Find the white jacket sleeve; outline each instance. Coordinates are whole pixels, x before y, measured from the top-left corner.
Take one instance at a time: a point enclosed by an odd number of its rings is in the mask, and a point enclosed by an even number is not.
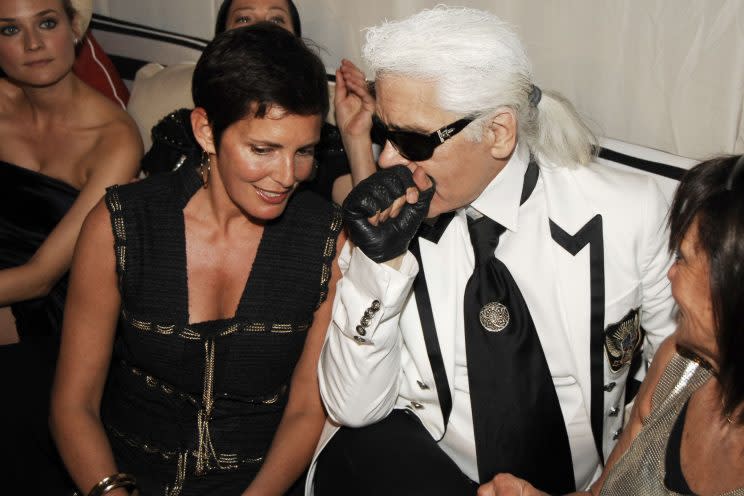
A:
[[[399,270],[372,261],[359,249],[346,243],[339,259],[342,276],[337,285],[331,321],[318,365],[320,392],[328,414],[332,422],[352,427],[367,425],[383,419],[392,409],[397,399],[401,377],[401,354],[402,340],[398,325],[401,311],[410,294],[413,281],[418,271],[418,264],[410,252],[406,253]]]
[[[667,276],[672,260],[668,249],[669,233],[667,226],[667,218],[669,205],[654,179],[649,179],[646,192],[644,232],[639,261],[642,275],[642,289],[641,324],[647,334],[644,349],[645,360],[650,361],[662,341],[675,330],[674,311],[675,307],[671,292],[671,286]]]

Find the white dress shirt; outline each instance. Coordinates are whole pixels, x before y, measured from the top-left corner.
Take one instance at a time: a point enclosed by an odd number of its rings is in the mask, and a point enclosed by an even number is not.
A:
[[[523,181],[529,158],[524,147],[519,147],[515,156],[469,208],[457,213],[459,220],[452,234],[458,238],[457,242],[468,250],[461,268],[463,274],[452,282],[457,285],[458,301],[462,301],[466,284],[473,270],[474,258],[464,215],[474,209],[479,215],[485,215],[506,228],[495,251],[495,256],[506,265],[521,291],[536,327],[551,374],[560,381],[575,381],[577,370],[567,335],[562,325],[561,313],[551,261],[550,235],[543,185],[540,176],[530,197],[520,206]],[[469,478],[477,481],[478,477],[465,346],[463,305],[457,305],[458,326],[455,332],[455,365],[453,407],[446,433],[439,444]],[[589,424],[589,412],[586,408],[564,412],[572,452],[591,457],[594,463],[580,463],[589,466],[598,463],[593,438],[581,435]],[[430,288],[432,307],[446,307],[447,303],[438,299]],[[579,481],[593,476],[594,470],[590,468],[587,473],[576,474]],[[534,278],[535,273],[541,274],[540,278]]]

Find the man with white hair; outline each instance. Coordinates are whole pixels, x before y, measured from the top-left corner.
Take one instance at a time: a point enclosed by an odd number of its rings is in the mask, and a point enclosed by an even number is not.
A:
[[[379,158],[380,171],[358,184],[344,203],[344,214],[352,243],[344,247],[332,321],[320,361],[320,389],[331,422],[321,438],[315,476],[315,494],[471,494],[499,473],[510,472],[553,494],[586,488],[598,475],[622,428],[629,369],[642,348],[646,360],[673,329],[671,290],[665,276],[670,263],[664,219],[668,207],[656,184],[648,177],[613,170],[592,161],[595,138],[566,100],[534,85],[529,62],[516,35],[499,19],[486,11],[442,6],[370,29],[363,55],[376,77],[376,116],[386,144]]]

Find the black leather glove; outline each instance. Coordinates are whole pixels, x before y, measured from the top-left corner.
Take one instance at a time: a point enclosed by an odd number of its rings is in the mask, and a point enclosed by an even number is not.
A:
[[[379,263],[390,260],[404,253],[419,227],[427,212],[435,190],[434,186],[424,191],[419,192],[419,200],[414,204],[405,203],[397,217],[381,222],[376,226],[371,224],[368,219],[377,213],[386,209],[398,198],[405,195],[407,188],[415,185],[411,171],[405,166],[399,165],[381,170],[362,181],[349,193],[342,206],[344,220],[351,240],[357,246],[371,259]]]

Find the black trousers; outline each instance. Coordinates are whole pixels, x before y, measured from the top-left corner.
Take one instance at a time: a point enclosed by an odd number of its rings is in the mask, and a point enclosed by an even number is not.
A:
[[[315,477],[315,496],[354,495],[358,496],[433,495],[461,496],[476,495],[478,484],[467,477],[437,444],[415,415],[405,410],[394,410],[387,418],[375,424],[361,428],[341,428],[323,450],[318,458]]]

